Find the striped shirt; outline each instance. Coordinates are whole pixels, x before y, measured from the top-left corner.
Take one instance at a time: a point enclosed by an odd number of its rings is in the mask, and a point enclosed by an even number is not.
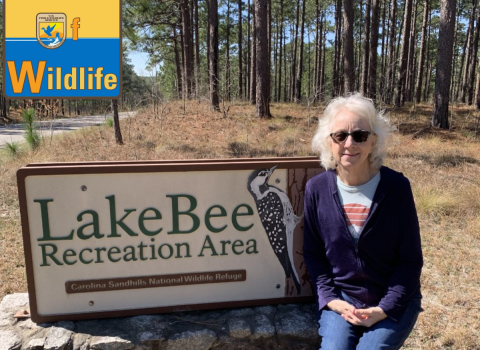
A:
[[[350,233],[356,242],[357,242],[363,229],[366,220],[368,216],[373,198],[380,179],[380,172],[378,172],[371,180],[364,184],[359,186],[349,186],[345,184],[337,177],[337,186],[340,199],[343,210],[343,213]]]

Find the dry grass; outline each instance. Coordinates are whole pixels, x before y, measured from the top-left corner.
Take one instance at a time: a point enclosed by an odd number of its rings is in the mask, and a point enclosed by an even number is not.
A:
[[[476,267],[480,257],[480,134],[478,128],[478,113],[469,107],[453,107],[452,131],[442,131],[428,128],[432,106],[418,105],[390,111],[391,121],[398,129],[393,135],[387,165],[404,173],[411,180],[420,221],[425,262],[422,276],[423,304],[425,311],[421,315],[412,335],[407,341],[404,349],[480,349],[480,270]],[[16,170],[26,164],[34,162],[211,158],[313,155],[310,149],[310,141],[316,129],[316,120],[322,108],[308,108],[295,105],[273,104],[271,110],[274,117],[265,121],[254,118],[254,108],[244,103],[232,104],[225,113],[210,112],[207,103],[190,102],[183,111],[183,105],[172,102],[164,105],[159,116],[155,119],[151,110],[142,111],[137,117],[121,122],[125,146],[115,145],[112,128],[100,127],[67,134],[47,141],[34,153],[24,150],[18,159],[9,159],[6,152],[0,152],[0,273],[1,279],[0,298],[9,293],[26,292],[26,284],[15,175]]]

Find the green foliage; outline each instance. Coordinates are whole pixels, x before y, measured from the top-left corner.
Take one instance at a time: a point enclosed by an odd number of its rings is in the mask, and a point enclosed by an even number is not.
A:
[[[22,115],[24,131],[24,137],[27,142],[33,151],[40,145],[40,135],[37,127],[35,124],[35,111],[32,107],[27,109],[23,110]]]
[[[155,68],[155,74],[147,80],[139,81],[123,72],[124,82],[124,94],[128,94],[125,85],[146,85],[150,91],[142,90],[143,98],[177,98],[178,94],[177,88],[181,83],[177,75],[175,51],[182,57],[181,39],[182,33],[182,2],[171,0],[154,1],[150,0],[124,0],[123,5],[123,33],[129,48],[147,53],[149,57],[148,68]],[[251,38],[247,38],[247,2],[251,7],[255,0],[242,0],[242,12],[239,13],[237,0],[218,0],[219,93],[221,99],[229,83],[229,92],[234,99],[238,97],[238,20],[242,16],[242,28],[243,76],[244,80],[251,62],[247,62],[247,53],[250,49]],[[325,14],[326,21],[321,29],[326,39],[325,85],[322,90],[328,95],[332,95],[333,63],[333,49],[335,45],[335,2],[331,0],[323,1],[305,0],[306,6],[302,90],[302,97],[311,97],[315,59],[315,37],[317,33],[317,5],[322,18]],[[290,83],[290,71],[293,61],[292,50],[295,33],[297,7],[301,5],[303,0],[279,0],[271,2],[271,33],[272,38],[271,67],[272,84],[275,79],[274,74],[278,72],[278,66],[282,67],[282,87],[285,83],[284,78],[287,77],[287,87]],[[380,2],[380,33],[378,45],[378,53],[398,55],[401,45],[402,30],[404,26],[404,16],[405,0],[401,0],[397,2],[395,26],[394,52],[390,54],[386,48],[389,43],[391,2]],[[200,97],[206,96],[208,91],[207,41],[208,21],[207,2],[201,0],[198,4],[199,54],[200,67],[199,78],[199,91]],[[441,0],[429,0],[430,18],[428,24],[428,42],[425,65],[430,67],[429,84],[434,86]],[[453,65],[454,79],[458,79],[460,68],[460,60],[464,52],[469,17],[473,2],[469,0],[457,0],[457,25]],[[354,27],[355,73],[358,85],[361,74],[363,48],[366,1],[354,2]],[[424,1],[418,1],[416,7],[414,48],[417,58],[420,52],[420,35],[423,21]],[[278,37],[280,27],[283,31],[282,64],[278,62],[274,65],[275,54],[279,52]],[[227,81],[226,69],[227,34],[229,46],[229,80]],[[137,91],[132,91],[130,96],[140,96]],[[182,60],[180,56],[179,70],[183,70]],[[383,59],[379,56],[378,61],[379,69]],[[377,70],[378,81],[383,78]],[[250,27],[250,36],[254,33]],[[394,61],[398,63],[397,56]]]
[[[11,158],[18,158],[20,146],[18,142],[6,142],[5,144],[7,152]]]

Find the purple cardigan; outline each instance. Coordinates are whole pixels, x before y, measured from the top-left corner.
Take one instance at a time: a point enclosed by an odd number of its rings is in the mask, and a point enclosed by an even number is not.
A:
[[[305,199],[304,256],[312,283],[317,288],[319,311],[331,300],[341,299],[341,291],[353,299],[355,308],[362,308],[378,306],[393,320],[399,320],[412,297],[420,296],[420,277],[423,264],[419,225],[410,184],[407,178],[402,174],[385,167],[381,167],[381,178],[373,199],[369,215],[357,244],[349,233],[343,214],[336,184],[336,171],[330,170],[316,176],[308,181],[305,191]]]

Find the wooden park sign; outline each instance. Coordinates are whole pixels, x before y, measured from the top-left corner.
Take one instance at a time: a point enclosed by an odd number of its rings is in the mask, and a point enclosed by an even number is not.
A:
[[[284,303],[312,300],[312,287],[309,281],[302,255],[303,231],[303,192],[307,180],[322,171],[317,158],[304,157],[300,158],[232,159],[213,160],[31,164],[20,169],[17,175],[32,321],[38,322],[123,316],[152,313]]]

